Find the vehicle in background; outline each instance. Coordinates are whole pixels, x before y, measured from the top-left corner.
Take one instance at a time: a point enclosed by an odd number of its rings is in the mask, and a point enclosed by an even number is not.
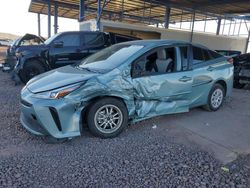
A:
[[[24,46],[39,45],[44,43],[45,39],[41,37],[31,34],[26,34],[22,37],[18,38],[15,40],[13,42],[10,46],[7,51],[7,55],[10,55],[15,56],[16,51],[19,47]]]
[[[237,56],[241,55],[241,51],[229,50],[215,50],[215,51],[224,56]]]
[[[233,88],[233,64],[225,57],[205,47],[195,45],[185,42],[162,40],[143,40],[117,44],[102,50],[92,55],[85,59],[79,64],[62,67],[37,76],[30,80],[21,92],[21,124],[30,132],[37,135],[46,135],[57,139],[68,138],[81,135],[83,123],[86,123],[92,134],[104,138],[115,137],[125,129],[128,124],[156,116],[177,113],[188,112],[190,108],[201,106],[210,111],[217,111],[221,106],[225,97],[230,96]]]
[[[31,46],[24,46],[18,49],[16,53],[18,58],[18,62],[15,68],[16,74],[20,77],[21,81],[25,83],[35,76],[47,71],[53,69],[67,65],[71,64],[78,63],[84,58],[102,49],[114,44],[122,42],[135,40],[139,40],[139,38],[123,35],[112,33],[97,32],[85,31],[75,31],[73,32],[65,32],[59,33],[46,40],[43,45]]]
[[[234,60],[234,87],[239,89],[244,87],[246,84],[250,84],[250,53],[246,53],[248,54],[243,54],[239,56],[233,58]]]
[[[12,42],[10,46],[9,46],[7,50],[7,54],[5,64],[4,66],[10,70],[10,71],[13,70],[17,62],[16,51],[18,49],[24,46],[31,46],[43,44],[44,40],[45,42],[44,38],[31,34],[27,34],[22,37],[18,38]]]
[[[10,46],[12,42],[11,40],[7,39],[0,39],[0,46]]]

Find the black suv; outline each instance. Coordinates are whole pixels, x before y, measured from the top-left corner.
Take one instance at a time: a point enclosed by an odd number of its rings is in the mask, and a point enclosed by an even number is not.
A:
[[[65,32],[59,33],[46,40],[43,45],[29,46],[22,46],[18,48],[16,52],[17,58],[17,63],[15,67],[15,72],[19,77],[21,81],[25,83],[35,76],[49,70],[63,66],[80,62],[84,58],[100,50],[113,44],[134,40],[139,40],[139,38],[112,33],[99,32],[83,31],[75,31],[73,32]]]

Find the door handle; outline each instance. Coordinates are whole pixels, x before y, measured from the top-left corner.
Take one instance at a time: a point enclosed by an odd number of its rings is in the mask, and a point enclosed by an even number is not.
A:
[[[184,82],[186,82],[192,80],[192,78],[191,77],[183,76],[183,77],[179,79],[179,81]]]
[[[209,71],[213,71],[215,68],[216,67],[210,66],[206,69]]]

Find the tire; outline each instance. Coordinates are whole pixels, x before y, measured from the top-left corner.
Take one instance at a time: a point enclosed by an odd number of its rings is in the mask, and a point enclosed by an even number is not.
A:
[[[234,80],[233,87],[237,89],[241,89],[245,87],[245,84],[242,84],[238,81],[240,80]]]
[[[126,127],[128,123],[128,114],[127,109],[124,103],[121,101],[115,98],[104,98],[97,101],[90,106],[87,113],[87,124],[91,133],[95,136],[97,136],[103,138],[112,138],[118,136]]]
[[[21,71],[19,75],[22,82],[26,84],[29,80],[35,76],[45,72],[46,70],[44,66],[38,61],[34,60],[27,62],[24,66],[23,70]]]
[[[217,83],[217,84],[214,85],[210,91],[208,97],[207,104],[203,107],[207,110],[210,111],[216,111],[221,107],[224,100],[225,94],[225,89],[222,85]]]

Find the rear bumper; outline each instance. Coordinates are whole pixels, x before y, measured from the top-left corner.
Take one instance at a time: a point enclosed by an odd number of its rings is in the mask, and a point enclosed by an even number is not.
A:
[[[239,73],[238,77],[236,78],[238,79],[240,83],[245,84],[249,84],[250,82],[250,69],[242,69]]]
[[[82,108],[77,108],[74,102],[70,103],[70,101],[65,101],[65,99],[53,100],[41,99],[37,99],[31,96],[34,95],[26,89],[23,89],[26,91],[22,91],[20,121],[23,127],[31,133],[35,135],[47,135],[51,136],[55,138],[68,138],[82,135],[81,134],[81,114]]]

